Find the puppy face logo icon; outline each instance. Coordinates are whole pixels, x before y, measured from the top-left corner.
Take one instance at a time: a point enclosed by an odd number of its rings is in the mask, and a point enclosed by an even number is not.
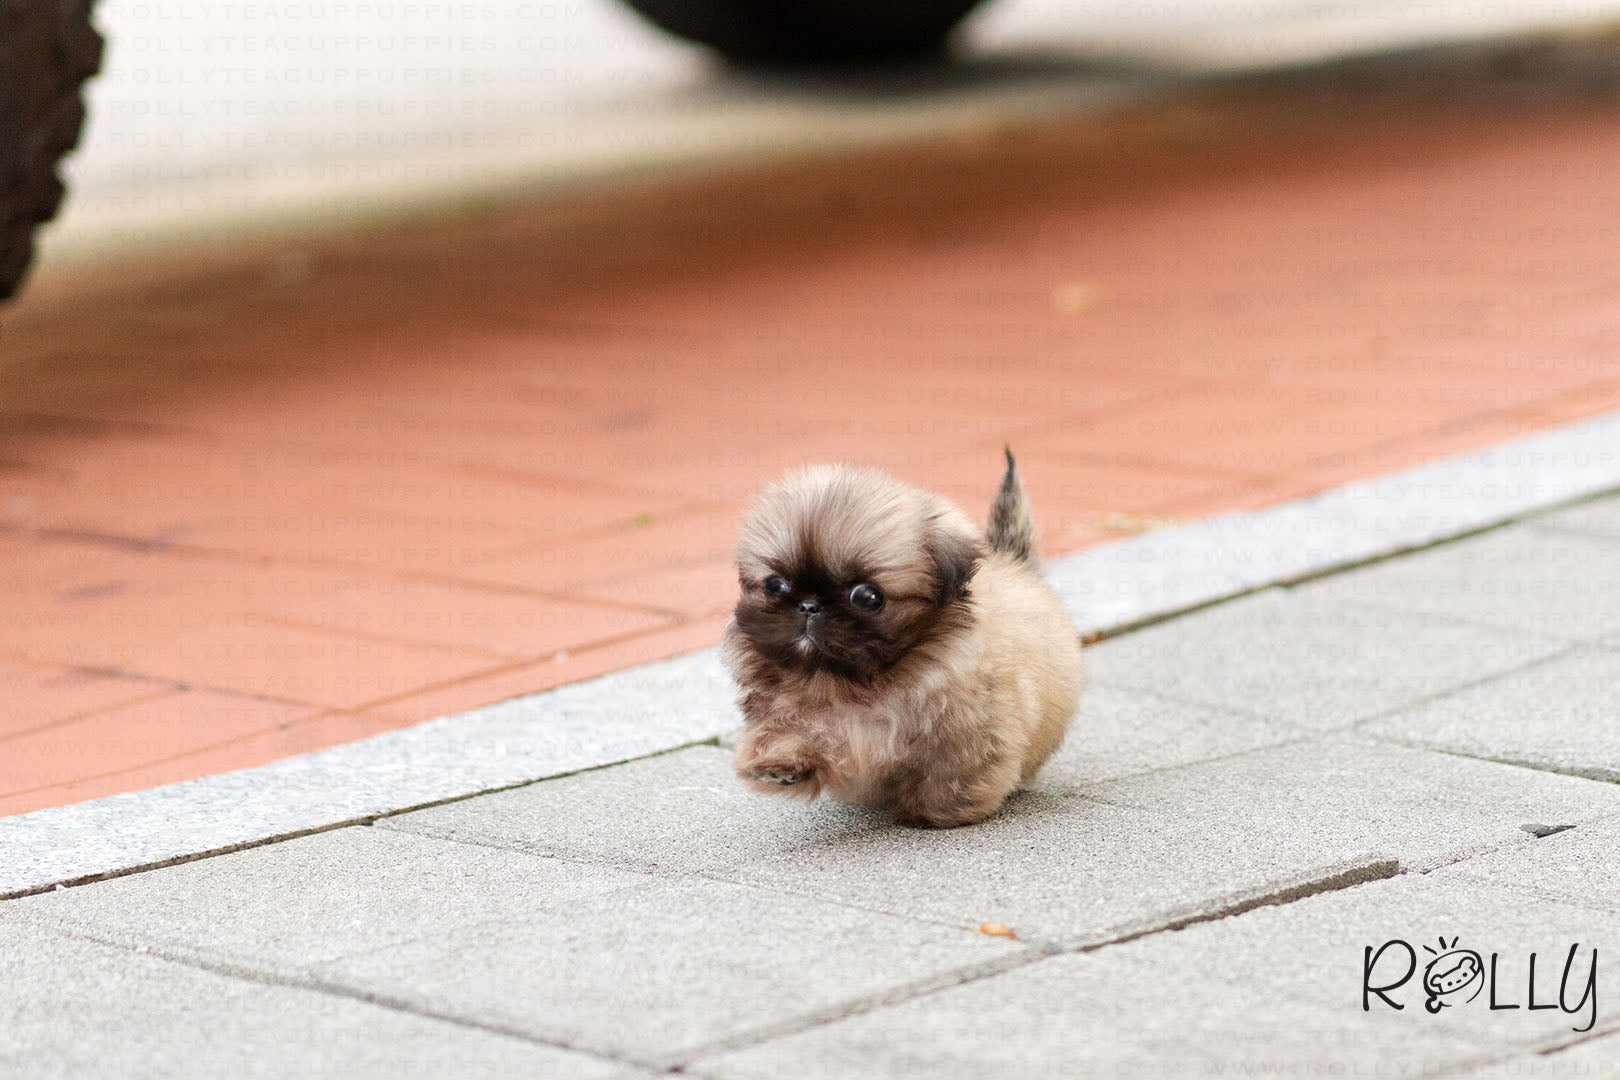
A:
[[[1484,986],[1485,969],[1481,956],[1473,950],[1457,949],[1457,937],[1448,941],[1442,936],[1438,941],[1440,949],[1424,946],[1425,951],[1436,957],[1424,968],[1423,985],[1427,995],[1424,1008],[1431,1014],[1439,1012],[1442,1008],[1471,1001],[1478,996]]]

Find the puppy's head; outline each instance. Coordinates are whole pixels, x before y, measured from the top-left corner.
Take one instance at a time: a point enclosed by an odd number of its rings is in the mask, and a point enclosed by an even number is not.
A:
[[[910,650],[960,624],[970,582],[982,553],[982,541],[973,524],[945,498],[906,485],[880,472],[845,466],[820,466],[794,473],[764,491],[744,518],[737,550],[741,593],[733,623],[740,644],[767,665],[794,673],[825,672],[866,684],[901,660]]]

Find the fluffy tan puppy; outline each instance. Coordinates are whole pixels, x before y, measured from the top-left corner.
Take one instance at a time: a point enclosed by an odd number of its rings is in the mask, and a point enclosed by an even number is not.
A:
[[[723,659],[739,685],[745,724],[734,759],[738,776],[757,789],[813,798],[824,791],[838,800],[887,809],[898,823],[946,828],[976,822],[995,811],[1020,783],[1028,783],[1061,742],[1078,703],[1082,662],[1078,636],[1040,572],[1027,504],[1011,452],[986,532],[982,531],[950,501],[871,469],[822,465],[791,474],[762,492],[743,520],[737,554],[742,594],[725,633]]]

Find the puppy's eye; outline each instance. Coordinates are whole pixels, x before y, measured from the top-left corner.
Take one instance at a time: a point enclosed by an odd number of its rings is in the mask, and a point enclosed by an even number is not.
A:
[[[868,612],[876,611],[881,607],[884,601],[882,592],[875,586],[863,583],[854,587],[849,596],[849,602],[857,609]]]
[[[791,586],[786,579],[778,575],[771,575],[766,577],[763,583],[764,592],[770,596],[780,596],[787,593]]]

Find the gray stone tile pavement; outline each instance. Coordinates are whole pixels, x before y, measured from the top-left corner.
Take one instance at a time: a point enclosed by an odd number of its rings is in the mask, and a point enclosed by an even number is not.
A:
[[[91,941],[77,939],[40,927],[10,923],[0,925],[0,1076],[40,1078],[115,1078],[181,1076],[272,1078],[295,1076],[337,1080],[390,1079],[406,1075],[575,1080],[621,1080],[648,1075],[611,1061],[304,988],[257,983]]]
[[[1273,589],[1131,634],[1096,652],[1090,671],[1094,684],[1152,691],[1178,699],[1284,721],[1301,729],[1323,730],[1341,727],[1543,658],[1565,647],[1555,638],[1526,634],[1507,635],[1446,618],[1344,603],[1337,595],[1308,590]]]
[[[1085,953],[1069,954],[694,1063],[692,1073],[727,1079],[772,1077],[785,1059],[806,1077],[1213,1075],[1415,1075],[1576,1040],[1593,1013],[1580,1006],[1593,938],[1620,940],[1620,916],[1541,902],[1485,885],[1436,884],[1414,874],[1270,907]],[[1364,950],[1394,940],[1407,941],[1423,965],[1441,933],[1488,954],[1499,949],[1497,1002],[1525,1004],[1529,949],[1563,958],[1570,943],[1580,943],[1566,1011],[1491,1011],[1485,996],[1428,1015],[1415,981],[1398,986],[1407,963],[1398,945],[1378,958],[1370,981],[1404,1009],[1396,1011],[1374,996],[1363,1011],[1361,997]],[[1543,968],[1538,990],[1556,992],[1556,975]]]
[[[657,1064],[680,1060],[697,1048],[814,1017],[848,1002],[1008,962],[1030,949],[1016,941],[701,878],[675,882],[577,905],[538,908],[521,923],[484,923],[320,966],[319,974],[358,993],[395,994],[434,1014],[488,1022],[542,1039]]]
[[[68,929],[92,929],[140,944],[194,949],[220,958],[295,970],[358,952],[367,952],[474,922],[520,920],[542,905],[583,903],[592,895],[646,885],[652,880],[641,875],[365,827],[349,827],[81,887],[26,897],[0,905],[0,920],[13,917]]]
[[[1342,845],[1379,851],[1400,859],[1404,869],[1424,870],[1481,851],[1528,842],[1527,824],[1570,824],[1620,812],[1620,786],[1467,758],[1408,749],[1353,735],[1321,737],[1212,762],[1195,764],[1093,787],[1091,797],[1132,805],[1177,820],[1234,831],[1256,845],[1267,843],[1325,852]]]
[[[796,800],[768,797],[748,790],[732,776],[730,751],[710,746],[693,748],[384,819],[377,826],[461,841],[496,845],[522,851],[647,869],[702,870],[773,852],[828,842],[879,825],[883,819],[869,812],[829,803],[811,806]]]
[[[1421,615],[1453,619],[1517,634],[1588,642],[1620,631],[1620,537],[1566,533],[1519,524],[1335,577],[1300,590],[1314,598],[1332,597],[1346,604],[1364,604]]]
[[[1362,731],[1412,745],[1620,783],[1620,651],[1581,649],[1444,696],[1419,707],[1364,725]]]
[[[1575,584],[1571,552],[1609,544],[1562,523],[1524,525],[1295,589],[1276,589],[1109,641],[1091,650],[1093,679],[1071,738],[1039,781],[984,825],[946,832],[901,830],[866,812],[751,795],[733,781],[725,749],[699,746],[354,826],[0,904],[0,1075],[639,1076],[678,1066],[699,1077],[860,1076],[1391,1075],[1611,1075],[1620,1038],[1606,966],[1620,950],[1620,785],[1603,780],[1615,765],[1614,664],[1603,606]],[[1499,960],[1499,1001],[1524,994],[1529,952],[1541,957],[1541,995],[1571,942],[1601,956],[1593,1030],[1577,1034],[1561,1010],[1361,1008],[1364,949],[1398,937],[1420,956],[1444,934]],[[1554,566],[1527,616],[1497,595],[1523,596],[1536,549]],[[980,931],[983,923],[1009,926],[1017,940]]]
[[[1315,1067],[1350,1073],[1396,1057],[1413,1070],[1438,1068],[1479,1058],[1479,1048],[1461,1037],[1426,1031],[1415,1039],[1351,1008],[1330,1010],[1260,993],[1222,979],[1195,979],[1142,962],[1127,944],[1091,953],[1061,955],[1024,968],[693,1063],[689,1073],[718,1080],[767,1080],[781,1075],[784,1061],[805,1080],[910,1080],[1002,1077],[1055,1078],[1244,1075],[1247,1066],[1271,1075],[1311,1075]]]
[[[1609,942],[1620,932],[1616,914],[1540,902],[1483,883],[1437,882],[1411,874],[1079,954],[1071,954],[695,1064],[692,1072],[719,1077],[764,1077],[773,1061],[809,1062],[808,1076],[1157,1075],[1419,1075],[1528,1046],[1551,1048],[1579,1039],[1593,1012],[1580,1005],[1594,934]],[[1442,931],[1466,948],[1500,949],[1498,1004],[1525,1004],[1529,950],[1562,958],[1571,943],[1579,943],[1567,1011],[1489,1010],[1489,996],[1459,1003],[1436,1017],[1423,1012],[1415,982],[1389,990],[1389,999],[1406,1007],[1398,1013],[1374,997],[1361,1009],[1363,950],[1405,940],[1425,964]],[[1379,958],[1372,982],[1379,986],[1398,982],[1406,963],[1398,945]],[[1537,991],[1555,993],[1560,966],[1549,977],[1544,966]],[[1595,1032],[1620,1027],[1599,1010]],[[965,1027],[971,1038],[948,1037]]]
[[[1147,692],[1094,683],[1087,688],[1083,716],[1041,773],[1043,787],[1082,785],[1225,756],[1299,739],[1299,729],[1285,722],[1233,711],[1193,705]]]
[[[1620,1018],[1604,1005],[1604,951],[1620,937],[1620,910],[1603,910],[1533,897],[1488,883],[1454,876],[1411,874],[1198,925],[1177,935],[1153,935],[1122,947],[1148,968],[1179,973],[1183,979],[1224,982],[1281,1000],[1384,1018],[1403,1037],[1422,1037],[1430,1028],[1462,1035],[1482,1046],[1559,1046],[1596,1033],[1620,1030]],[[1424,1008],[1423,968],[1451,949],[1477,951],[1482,962],[1473,987],[1450,998],[1436,1015]],[[1570,946],[1577,946],[1561,1008],[1529,1010],[1529,956],[1534,951],[1540,960],[1534,992],[1537,1003],[1556,1002]],[[1371,959],[1370,986],[1388,987],[1390,1005],[1370,994],[1363,1010],[1362,970]],[[1594,947],[1600,951],[1596,1004],[1585,993]],[[1389,942],[1406,942],[1417,966],[1407,979],[1409,950],[1399,945],[1377,954]],[[1493,981],[1489,958],[1498,957]]]
[[[1499,850],[1446,868],[1433,875],[1438,880],[1461,879],[1490,883],[1559,901],[1620,912],[1620,817],[1609,817],[1577,826],[1539,839],[1534,844]]]
[[[1620,1035],[1610,1035],[1593,1039],[1548,1053],[1527,1053],[1465,1069],[1450,1075],[1479,1080],[1613,1080],[1620,1075]]]
[[[1351,839],[1279,837],[1063,794],[1037,791],[1020,796],[992,820],[970,829],[948,832],[874,831],[816,851],[775,854],[716,872],[727,879],[884,912],[970,927],[986,921],[1006,925],[1025,937],[1058,944],[1094,943],[1162,925],[1208,910],[1218,910],[1335,875],[1370,876],[1387,871],[1388,857]]]

